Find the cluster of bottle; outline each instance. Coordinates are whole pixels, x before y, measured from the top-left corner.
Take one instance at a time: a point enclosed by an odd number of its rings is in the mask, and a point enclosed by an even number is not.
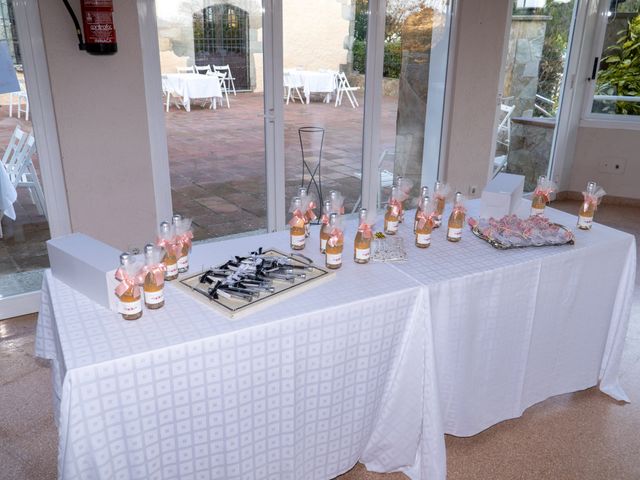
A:
[[[188,272],[189,266],[189,255],[192,244],[191,220],[177,214],[172,216],[172,223],[161,222],[156,244],[147,244],[144,248],[144,264],[140,263],[135,256],[127,252],[120,254],[120,267],[116,272],[116,279],[121,282],[116,289],[116,293],[119,303],[119,311],[125,320],[135,320],[141,317],[143,313],[143,305],[149,309],[158,309],[164,306],[164,282],[177,279],[180,273]]]
[[[584,200],[579,209],[577,227],[580,229],[587,230],[591,229],[594,215],[598,205],[606,192],[594,182],[589,181],[583,194]],[[556,188],[554,183],[546,178],[547,177],[543,175],[538,178],[537,185],[532,198],[531,215],[543,215],[545,207],[549,203],[551,194]]]
[[[448,185],[437,181],[434,188],[433,200],[429,195],[429,188],[425,185],[421,189],[413,225],[416,246],[420,248],[428,248],[431,243],[431,234],[433,229],[441,227],[447,197],[450,189]],[[384,234],[389,235],[395,235],[404,219],[404,200],[406,196],[402,191],[400,186],[397,184],[393,186],[384,219]],[[447,230],[447,241],[456,242],[461,241],[465,217],[464,196],[458,191],[454,198],[453,209],[448,221]]]

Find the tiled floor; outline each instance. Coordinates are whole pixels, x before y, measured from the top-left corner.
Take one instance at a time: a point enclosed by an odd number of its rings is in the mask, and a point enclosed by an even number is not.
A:
[[[580,392],[553,397],[528,409],[521,418],[502,422],[473,437],[465,438],[447,436],[448,480],[640,480],[640,366],[640,275],[638,275],[631,320],[622,362],[621,382],[633,403],[622,405],[593,388]],[[15,480],[52,480],[56,478],[56,459],[57,437],[52,415],[50,370],[43,363],[33,358],[36,315],[30,315],[0,322],[0,479]],[[598,212],[596,220],[634,234],[640,242],[640,208],[604,205]],[[358,464],[339,480],[394,480],[407,479],[403,474],[373,474]],[[577,207],[577,202],[557,202],[553,206],[573,213]]]
[[[195,240],[199,240],[266,228],[266,185],[262,94],[240,93],[230,98],[231,109],[224,107],[214,110],[203,108],[194,101],[191,112],[172,106],[166,118],[173,206],[173,210],[193,219]],[[302,180],[301,150],[298,129],[302,126],[317,126],[325,129],[321,171],[323,193],[335,188],[345,195],[345,208],[350,211],[359,198],[362,144],[363,106],[353,109],[346,103],[339,107],[313,100],[309,105],[298,103],[285,104],[285,170],[287,202],[294,195]],[[41,281],[41,273],[32,270],[49,266],[44,242],[50,237],[45,216],[38,215],[26,191],[20,189],[16,205],[17,220],[1,219],[5,236],[0,241],[0,296],[8,296],[37,288]],[[383,104],[382,148],[392,148],[395,141],[397,98],[385,97]],[[17,123],[30,131],[31,123],[7,117],[6,106],[0,109],[0,149],[5,147]],[[393,165],[388,160],[383,167],[393,171]]]

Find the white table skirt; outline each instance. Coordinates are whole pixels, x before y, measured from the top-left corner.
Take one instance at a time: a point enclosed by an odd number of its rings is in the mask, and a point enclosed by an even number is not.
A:
[[[311,93],[324,93],[329,94],[335,91],[336,87],[335,73],[333,72],[312,71],[300,70],[286,70],[289,76],[289,80],[292,85],[298,85],[303,87],[303,91],[308,103]]]
[[[0,220],[3,214],[4,215],[13,220],[17,219],[13,204],[17,199],[17,191],[10,179],[7,171],[4,165],[0,161]],[[0,238],[1,236],[1,229],[0,231]]]
[[[222,98],[222,92],[219,81],[217,76],[213,75],[189,74],[182,74],[177,73],[173,74],[167,74],[163,75],[163,81],[167,90],[182,97],[185,107],[188,111],[191,99],[199,99]]]
[[[520,415],[526,407],[549,396],[601,384],[601,389],[615,398],[626,398],[616,380],[628,320],[635,270],[634,237],[596,224],[592,232],[579,232],[577,245],[499,252],[466,232],[460,245],[445,242],[443,228],[433,234],[433,246],[425,251],[412,248],[407,233],[409,260],[406,264],[360,266],[347,261],[334,279],[314,289],[239,320],[228,320],[174,288],[167,288],[167,306],[134,322],[125,322],[49,275],[45,275],[35,353],[52,361],[60,434],[60,478],[227,478],[329,479],[349,469],[359,459],[372,471],[403,471],[415,479],[445,479],[444,432],[469,436],[497,422]],[[286,247],[287,233],[198,245],[191,258],[194,269],[261,246]],[[318,261],[315,230],[305,253]],[[572,225],[576,218],[551,211],[566,224]],[[346,246],[352,243],[353,229],[346,234]]]

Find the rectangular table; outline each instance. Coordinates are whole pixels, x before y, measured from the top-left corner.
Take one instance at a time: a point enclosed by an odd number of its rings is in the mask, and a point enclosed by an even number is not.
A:
[[[499,252],[466,232],[460,245],[445,242],[443,228],[434,233],[432,247],[422,251],[411,247],[410,220],[402,228],[410,258],[407,263],[355,265],[349,259],[331,282],[237,320],[229,320],[170,286],[166,292],[167,306],[159,311],[146,311],[140,321],[126,322],[46,273],[36,341],[36,354],[53,360],[55,410],[60,432],[59,478],[227,478],[330,479],[351,468],[359,460],[373,471],[403,471],[415,479],[445,479],[444,432],[467,436],[499,421],[517,416],[528,406],[547,397],[595,385],[616,398],[626,398],[616,380],[627,325],[635,272],[635,241],[632,236],[596,224],[591,232],[577,232],[577,245]],[[196,245],[190,262],[194,270],[261,247],[287,248],[288,232]],[[315,228],[305,253],[320,262]],[[550,210],[552,218],[574,225],[575,217]],[[346,232],[346,250],[351,251],[354,226]],[[591,277],[595,268],[601,284]]]
[[[168,91],[182,97],[184,106],[186,111],[190,111],[190,103],[192,99],[210,99],[215,103],[215,99],[222,98],[222,91],[220,85],[220,81],[217,75],[204,75],[193,73],[177,73],[175,74],[164,74],[163,77],[164,88]]]
[[[330,95],[336,90],[336,72],[328,71],[313,71],[289,69],[284,71],[286,72],[292,85],[298,86],[302,86],[307,104],[310,104],[310,97],[312,93],[325,93],[325,103],[328,103]]]

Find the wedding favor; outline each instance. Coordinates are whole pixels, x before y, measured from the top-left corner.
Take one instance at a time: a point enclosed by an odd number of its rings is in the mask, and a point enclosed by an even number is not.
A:
[[[178,214],[172,216],[172,222],[175,236],[174,241],[176,245],[177,267],[179,273],[186,273],[189,269],[189,255],[191,251],[193,235],[191,228],[192,220],[188,218],[184,218]]]
[[[431,244],[431,236],[434,220],[437,214],[428,196],[424,196],[419,204],[416,215],[415,242],[416,246],[420,248],[428,248]]]
[[[397,186],[392,186],[391,193],[384,219],[384,233],[388,235],[395,235],[398,230],[400,220],[400,216],[402,212],[402,206],[400,198],[400,192]]]
[[[300,197],[293,197],[290,209],[292,216],[289,222],[290,230],[290,247],[295,250],[300,250],[304,249],[306,236],[305,221],[304,213],[302,209],[302,201]]]
[[[136,280],[140,266],[136,263],[132,255],[127,252],[120,254],[120,267],[115,273],[115,278],[120,282],[114,291],[119,300],[118,311],[125,320],[134,320],[139,319],[142,315],[142,303],[140,287],[137,285]]]
[[[410,193],[413,186],[413,182],[407,178],[399,176],[396,181],[396,185],[398,189],[398,199],[400,206],[400,211],[398,217],[399,224],[404,221],[404,215],[405,207],[404,202],[410,197]]]
[[[542,215],[546,206],[550,201],[550,195],[556,190],[556,186],[554,182],[548,179],[542,174],[538,179],[536,188],[533,193],[531,208],[531,215]]]
[[[164,280],[166,268],[162,262],[163,252],[161,248],[152,244],[147,244],[144,249],[144,257],[145,263],[138,275],[138,284],[143,286],[144,302],[146,307],[150,309],[158,309],[164,306]]]
[[[331,213],[332,208],[331,205],[331,200],[327,200],[324,202],[323,213],[321,219],[321,225],[319,237],[320,237],[320,251],[323,255],[325,253],[326,243],[329,238],[329,216]]]
[[[176,243],[173,226],[167,222],[161,222],[158,238],[156,244],[164,250],[162,262],[166,266],[165,277],[166,282],[174,280],[178,277],[178,251],[179,249]]]
[[[584,200],[579,210],[577,227],[583,230],[587,230],[591,229],[595,212],[603,197],[606,193],[603,188],[599,186],[591,180],[587,185],[586,191],[582,192]]]
[[[414,218],[414,219],[413,231],[415,235],[418,219],[418,215],[420,211],[420,206],[423,198],[429,196],[429,188],[426,186],[422,186],[421,189],[420,194],[417,200],[415,217]]]
[[[332,269],[339,269],[342,265],[342,256],[344,244],[344,236],[340,219],[337,213],[331,213],[329,219],[329,238],[327,241],[325,253],[326,259],[326,267]]]
[[[344,198],[339,191],[332,190],[330,193],[331,211],[339,214],[340,215],[344,215]]]
[[[450,190],[450,186],[444,183],[437,181],[434,188],[434,196],[436,216],[434,218],[434,228],[439,228],[442,222],[443,214],[445,208],[447,196],[449,195]]]
[[[453,242],[458,242],[461,240],[466,211],[464,204],[464,198],[461,192],[456,192],[455,196],[453,209],[448,222],[447,240]]]
[[[366,208],[360,209],[359,220],[359,224],[354,243],[354,260],[356,263],[363,264],[368,263],[370,259],[371,253],[372,227],[373,221]]]
[[[473,233],[496,248],[501,249],[549,246],[569,244],[573,244],[575,240],[574,234],[564,226],[550,222],[546,217],[539,215],[533,215],[524,220],[514,215],[508,215],[498,219],[493,218],[487,219],[478,219],[470,218],[468,222]]]

